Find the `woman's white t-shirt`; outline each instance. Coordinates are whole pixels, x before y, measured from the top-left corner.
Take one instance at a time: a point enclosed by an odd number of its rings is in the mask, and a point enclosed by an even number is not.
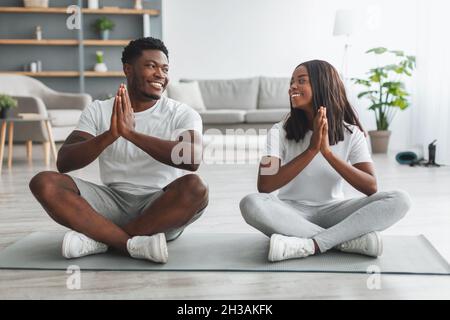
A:
[[[279,190],[278,197],[283,200],[291,200],[310,205],[317,205],[327,203],[344,198],[343,189],[343,179],[331,165],[327,161],[319,152],[310,163],[293,179]],[[265,155],[280,158],[282,166],[289,162],[302,153],[309,147],[312,134],[311,130],[306,133],[304,138],[298,142],[286,139],[286,133],[283,127],[284,121],[274,125],[267,135],[267,146]],[[344,128],[344,140],[330,147],[334,154],[345,161],[354,164],[364,162],[372,162],[371,156],[368,147],[364,134],[357,126],[347,125],[352,132]]]
[[[153,158],[141,149],[123,137],[119,137],[116,141],[104,150],[99,157],[100,178],[103,183],[121,190],[136,193],[139,186],[145,192],[157,191],[184,174],[183,170],[164,164]],[[179,133],[189,130],[194,130],[202,134],[202,121],[198,113],[187,105],[162,96],[153,107],[141,112],[135,112],[135,130],[140,133],[162,139],[175,141]],[[103,101],[96,100],[83,111],[75,130],[83,131],[96,136],[110,129],[114,98]]]

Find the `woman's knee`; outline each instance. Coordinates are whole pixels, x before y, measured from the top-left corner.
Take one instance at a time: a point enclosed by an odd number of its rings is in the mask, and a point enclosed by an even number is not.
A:
[[[396,190],[388,192],[388,196],[392,201],[392,206],[393,206],[392,210],[399,218],[400,219],[404,217],[409,210],[411,206],[411,199],[408,193],[402,190]]]
[[[246,196],[241,200],[239,205],[241,213],[244,219],[247,223],[251,223],[253,221],[257,219],[257,216],[260,211],[258,208],[260,206],[262,198],[262,195],[258,193],[254,193]]]

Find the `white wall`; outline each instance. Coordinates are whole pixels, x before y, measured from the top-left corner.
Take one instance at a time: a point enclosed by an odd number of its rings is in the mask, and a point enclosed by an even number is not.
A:
[[[414,55],[416,50],[416,2],[404,0],[389,1],[325,0],[310,1],[306,0],[169,0],[163,2],[163,38],[169,49],[171,66],[171,79],[176,80],[182,77],[212,79],[258,76],[290,76],[295,66],[304,61],[312,59],[324,59],[341,69],[344,38],[332,36],[335,11],[339,9],[352,9],[358,17],[357,32],[351,38],[348,73],[349,77],[360,76],[378,62],[364,53],[367,49],[379,46],[385,46],[391,49],[400,49]],[[391,128],[394,132],[390,146],[392,150],[401,150],[410,145],[410,111],[398,114]],[[375,128],[374,116],[366,110],[367,103],[356,99],[355,89],[349,86],[349,95],[367,130]]]

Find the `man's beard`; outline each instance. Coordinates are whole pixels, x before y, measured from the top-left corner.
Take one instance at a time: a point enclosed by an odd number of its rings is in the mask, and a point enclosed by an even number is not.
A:
[[[147,94],[145,91],[141,91],[141,95],[142,95],[147,98],[154,100],[158,100],[162,97],[160,96],[155,95],[151,94]]]
[[[135,92],[139,92],[141,96],[153,100],[158,100],[162,97],[160,95],[150,94],[146,93],[144,90],[140,90],[139,88],[141,84],[143,88],[144,87],[145,87],[144,81],[141,81],[139,78],[135,77],[132,82],[132,86],[134,87]]]

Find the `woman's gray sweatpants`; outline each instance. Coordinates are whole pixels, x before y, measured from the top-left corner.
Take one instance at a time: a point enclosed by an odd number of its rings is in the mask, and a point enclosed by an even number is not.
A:
[[[276,195],[263,193],[250,194],[241,200],[240,207],[242,214],[246,222],[269,237],[274,233],[289,236],[314,239],[317,243],[322,253],[346,241],[351,240],[373,231],[381,231],[391,226],[404,217],[412,204],[407,193],[402,191],[391,191],[389,192],[379,192],[370,196],[333,202],[329,204],[319,205],[306,205],[295,201],[285,200],[280,200]]]

